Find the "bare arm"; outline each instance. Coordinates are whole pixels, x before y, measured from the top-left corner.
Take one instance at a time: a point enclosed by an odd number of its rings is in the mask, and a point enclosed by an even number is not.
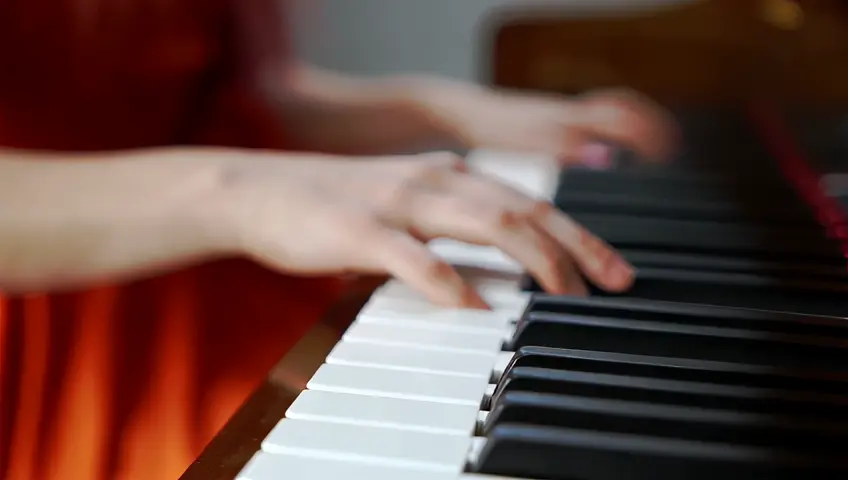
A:
[[[242,77],[279,108],[280,117],[301,148],[331,153],[368,154],[406,153],[424,150],[486,148],[539,154],[558,159],[562,164],[581,163],[604,166],[611,162],[611,150],[606,144],[623,145],[636,151],[647,159],[666,159],[673,153],[677,136],[673,118],[663,109],[645,97],[626,89],[597,90],[574,98],[491,89],[469,83],[434,77],[425,78],[417,75],[374,78],[359,78],[292,63],[286,50],[284,0],[257,0],[237,3],[236,50],[243,68]]]
[[[119,155],[114,159],[100,155],[83,155],[60,159],[52,155],[0,150],[0,289],[15,292],[71,287],[101,281],[133,277],[188,263],[221,253],[213,235],[205,227],[204,202],[217,179],[215,163],[165,151]]]
[[[234,2],[237,8],[236,27],[240,64],[244,66],[243,77],[257,89],[270,104],[275,105],[287,130],[298,143],[297,148],[347,154],[388,154],[420,149],[450,147],[445,131],[427,111],[422,97],[428,95],[430,83],[446,83],[440,80],[404,77],[360,78],[324,70],[292,61],[285,32],[286,8],[281,0],[257,0],[249,2]]]
[[[451,266],[433,255],[420,239],[445,237],[500,248],[523,264],[551,293],[586,291],[575,265],[600,287],[619,292],[632,282],[632,269],[614,251],[562,213],[493,180],[464,170],[460,157],[442,154],[366,159],[228,149],[167,149],[106,155],[80,155],[62,159],[46,154],[0,151],[0,289],[10,292],[53,290],[137,277],[217,257],[237,255],[252,259],[278,271],[301,275],[324,275],[345,272],[392,274],[438,303],[453,306],[485,307],[485,303]]]
[[[450,136],[435,116],[428,112],[424,100],[427,95],[429,83],[437,81],[418,78],[393,77],[365,79],[323,70],[305,65],[296,65],[288,68],[284,74],[270,75],[262,79],[260,84],[265,96],[276,106],[287,130],[308,149],[357,154],[379,154],[402,153],[424,149],[452,148]]]

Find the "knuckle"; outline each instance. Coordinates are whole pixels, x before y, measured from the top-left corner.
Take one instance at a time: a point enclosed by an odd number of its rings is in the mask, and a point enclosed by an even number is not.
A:
[[[399,178],[385,186],[382,190],[377,203],[383,209],[398,212],[406,212],[415,202],[421,192],[430,189],[435,184],[439,183],[443,175],[435,166],[414,162],[405,169]]]
[[[546,221],[549,217],[554,211],[554,207],[552,203],[544,200],[532,200],[530,206],[528,210],[531,218],[538,221]]]
[[[337,210],[333,216],[333,221],[342,226],[350,232],[359,236],[368,236],[375,232],[380,223],[378,217],[374,214],[370,212],[352,212],[341,210]]]
[[[526,226],[530,218],[529,213],[514,210],[509,208],[489,208],[485,215],[481,215],[480,217],[491,232],[501,232],[505,230],[514,230]]]
[[[396,196],[403,198],[410,192],[422,189],[428,189],[437,187],[443,184],[454,172],[451,167],[441,162],[423,161],[416,160],[409,163],[403,171],[394,187],[393,192]]]
[[[503,209],[497,213],[496,218],[498,228],[507,229],[515,229],[523,226],[527,224],[530,216],[527,212],[516,211],[511,209]]]
[[[611,101],[611,102],[595,106],[595,114],[600,122],[602,122],[612,127],[622,128],[630,125],[635,121],[641,119],[641,116],[633,110],[632,106],[619,101]]]
[[[443,165],[429,162],[418,162],[410,173],[407,182],[423,186],[429,186],[440,183],[450,172],[450,169]]]
[[[436,281],[441,283],[447,280],[452,280],[454,276],[454,271],[450,264],[437,257],[427,257],[421,261],[420,267],[425,277],[431,280]]]
[[[443,169],[447,169],[452,170],[457,168],[463,164],[463,157],[453,152],[442,151],[440,152],[431,152],[423,154],[421,156],[425,162],[439,167]]]
[[[542,200],[529,200],[526,205],[518,206],[506,206],[490,209],[486,218],[490,227],[500,230],[510,230],[524,228],[534,224],[540,224],[544,225],[554,208],[549,202]]]
[[[633,99],[620,96],[606,95],[587,99],[580,105],[583,115],[591,119],[596,123],[617,126],[628,125],[635,121],[639,120],[647,115],[645,106],[640,102]]]
[[[384,189],[377,202],[378,207],[387,212],[392,212],[397,214],[406,213],[413,203],[418,189],[414,182],[410,180],[405,180]]]

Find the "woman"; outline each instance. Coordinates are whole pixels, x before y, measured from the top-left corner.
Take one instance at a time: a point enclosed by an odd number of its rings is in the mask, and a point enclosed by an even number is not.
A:
[[[485,306],[449,267],[432,259],[420,240],[438,236],[496,245],[517,257],[551,292],[583,292],[575,265],[602,288],[627,289],[633,270],[608,247],[566,217],[503,186],[464,172],[461,163],[446,153],[403,157],[372,156],[444,144],[534,151],[557,156],[565,162],[606,162],[596,139],[617,141],[658,159],[668,151],[670,129],[662,111],[629,93],[602,92],[579,99],[531,98],[438,79],[399,78],[365,81],[298,66],[287,59],[282,16],[274,0],[139,0],[120,2],[0,0],[0,286],[5,294],[0,321],[0,476],[3,480],[62,479],[175,479],[280,357],[316,322],[340,290],[333,276],[346,272],[392,273],[444,306]]]

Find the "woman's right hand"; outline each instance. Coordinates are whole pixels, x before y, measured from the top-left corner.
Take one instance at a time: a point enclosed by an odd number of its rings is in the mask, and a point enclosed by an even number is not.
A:
[[[612,291],[626,290],[633,282],[633,270],[613,249],[549,203],[535,200],[497,181],[468,172],[459,156],[443,153],[398,157],[351,159],[323,156],[283,156],[273,153],[238,153],[233,161],[225,161],[208,217],[215,232],[229,249],[278,270],[295,275],[314,275],[352,273],[388,273],[409,284],[440,306],[485,308],[480,297],[452,268],[430,252],[424,243],[431,238],[445,237],[475,244],[496,246],[522,264],[548,292],[560,294],[586,294],[580,272],[601,288]]]

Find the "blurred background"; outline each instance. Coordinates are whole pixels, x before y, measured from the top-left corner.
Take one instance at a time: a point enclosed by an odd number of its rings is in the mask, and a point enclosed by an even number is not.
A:
[[[570,15],[581,9],[634,8],[641,6],[684,5],[694,0],[299,0],[299,10],[295,26],[297,50],[300,56],[320,66],[357,74],[382,74],[400,72],[424,72],[471,80],[486,80],[491,53],[486,42],[492,32],[485,23],[491,14],[508,9],[531,11],[535,9],[567,9]]]
[[[519,0],[320,0],[320,5],[313,1],[300,0],[299,21],[295,25],[297,50],[301,57],[321,66],[358,74],[381,74],[402,71],[416,71],[440,74],[462,79],[477,79],[481,65],[486,62],[486,55],[481,52],[478,24],[489,12],[506,4],[522,2]]]
[[[760,94],[782,104],[802,144],[815,153],[816,161],[824,172],[846,171],[846,162],[839,160],[848,154],[848,122],[843,115],[848,99],[848,31],[843,0],[327,0],[299,0],[294,23],[296,53],[308,63],[353,74],[428,73],[528,90],[574,94],[592,88],[623,85],[642,91],[670,107],[698,105],[699,113],[679,112],[682,123],[696,123],[701,136],[714,130],[703,123],[709,118],[726,128],[727,116],[704,115],[703,107],[737,106]],[[642,9],[650,15],[632,15]]]

